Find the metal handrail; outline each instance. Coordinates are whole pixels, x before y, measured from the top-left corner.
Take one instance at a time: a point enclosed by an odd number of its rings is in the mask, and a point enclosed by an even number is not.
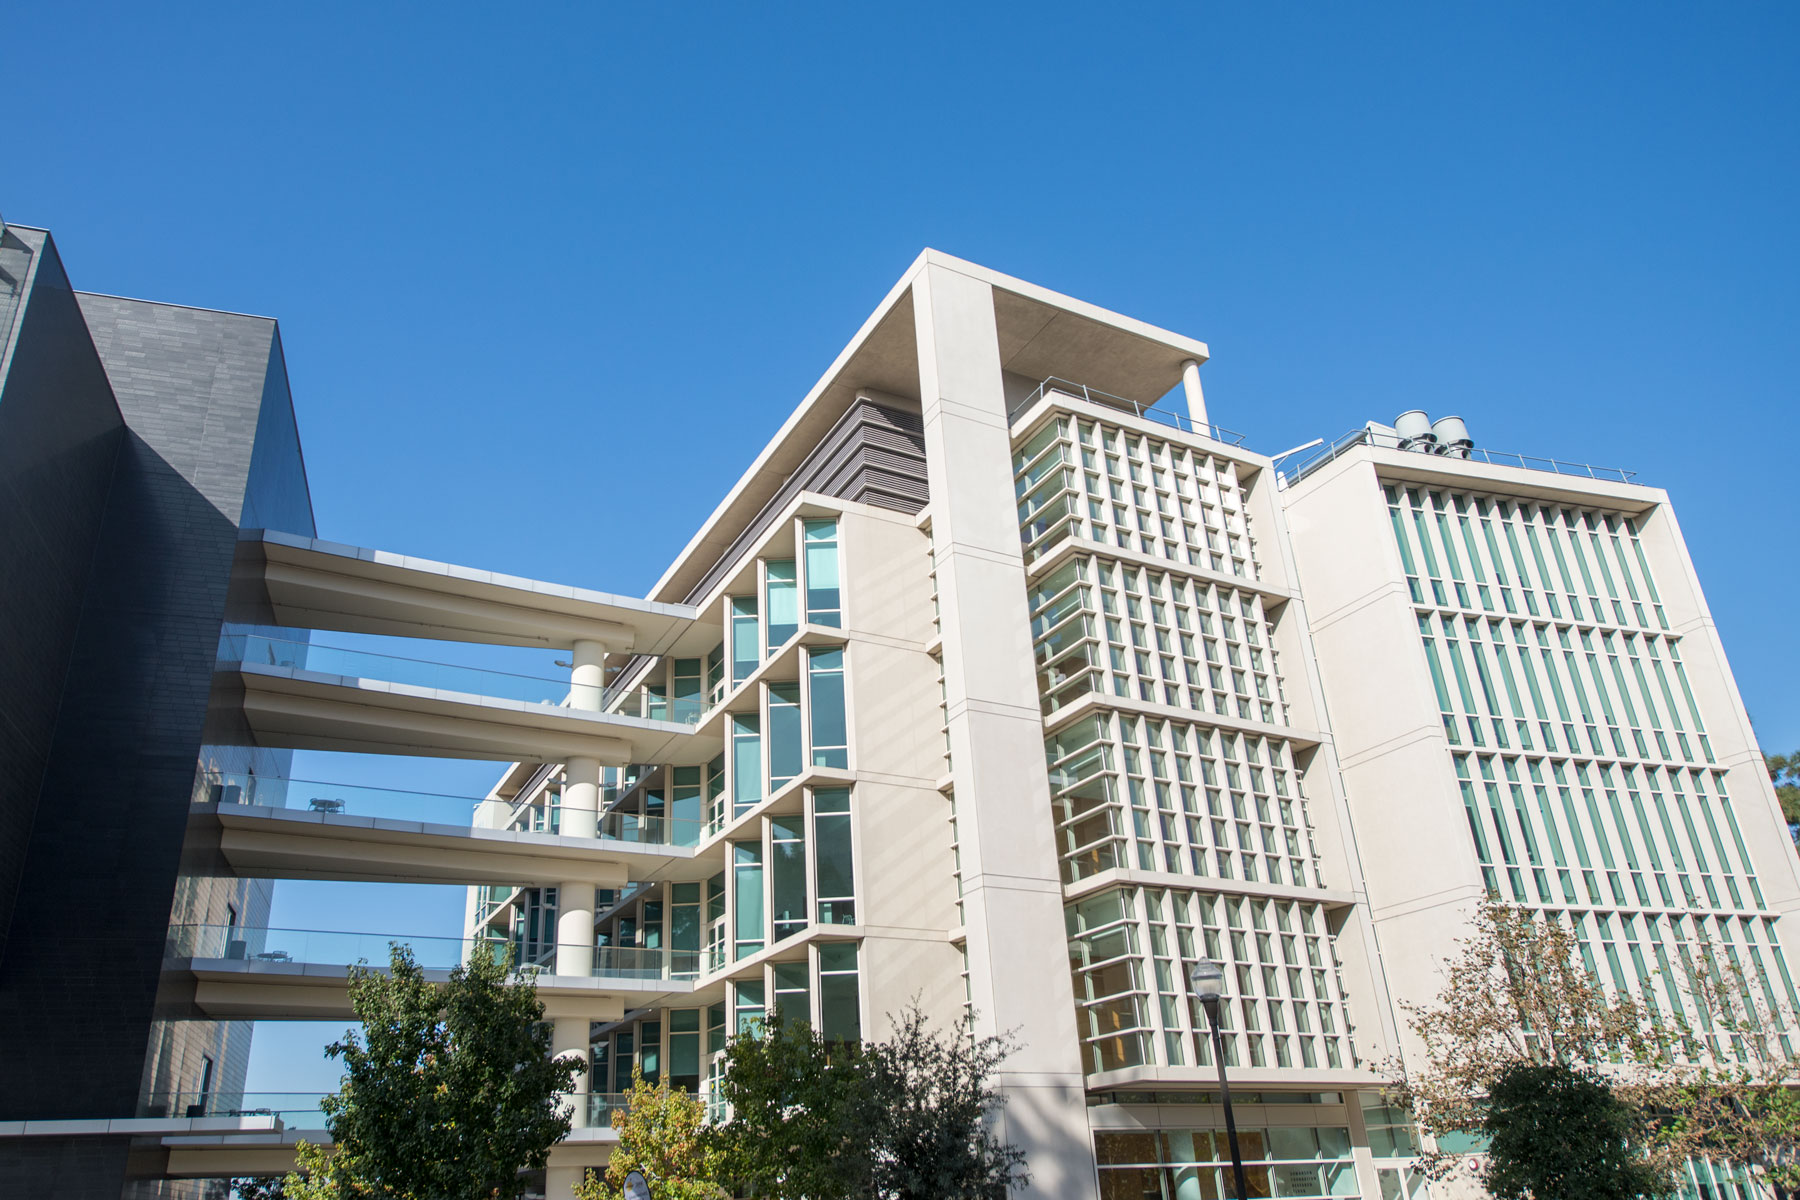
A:
[[[1142,418],[1238,447],[1243,445],[1244,435],[1215,425],[1194,421],[1177,413],[1162,410],[1082,384],[1052,376],[1045,379],[1018,405],[1008,413],[1009,425],[1051,390],[1100,408],[1128,411]]]
[[[1629,483],[1635,478],[1636,472],[1621,468],[1607,467],[1477,447],[1467,447],[1457,454],[1434,453],[1428,457],[1458,461],[1481,461],[1490,465],[1518,467],[1571,477],[1579,477],[1602,481]],[[1384,431],[1364,427],[1347,432],[1296,465],[1282,470],[1280,476],[1284,487],[1290,486],[1350,450],[1363,445],[1379,448],[1404,449],[1398,436]]]

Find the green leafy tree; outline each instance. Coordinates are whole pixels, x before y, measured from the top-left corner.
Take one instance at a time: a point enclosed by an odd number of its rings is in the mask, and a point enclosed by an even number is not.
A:
[[[1402,1004],[1423,1048],[1422,1060],[1410,1068],[1395,1060],[1388,1068],[1398,1082],[1389,1092],[1428,1135],[1457,1144],[1484,1137],[1487,1098],[1503,1076],[1518,1066],[1556,1066],[1577,1070],[1634,1062],[1648,1067],[1663,1062],[1664,1050],[1643,1007],[1629,997],[1613,997],[1581,963],[1573,934],[1562,924],[1537,918],[1527,909],[1488,903],[1476,912],[1469,935],[1457,940],[1458,955],[1444,965],[1445,986],[1432,1005]],[[1424,1156],[1428,1173],[1441,1178],[1456,1166],[1456,1157],[1438,1151]]]
[[[730,1179],[744,1191],[760,1196],[828,1197],[834,1200],[991,1200],[1028,1181],[1023,1152],[995,1137],[993,1119],[1004,1100],[993,1085],[994,1073],[1013,1048],[1004,1038],[975,1038],[965,1021],[946,1031],[934,1030],[915,1003],[891,1020],[895,1033],[886,1041],[858,1045],[826,1041],[805,1024],[773,1018],[764,1029],[734,1037],[728,1044],[722,1093],[732,1116],[716,1133]]]
[[[1003,1196],[1028,1182],[1023,1151],[996,1138],[992,1118],[1004,1101],[992,1082],[995,1071],[1013,1049],[1010,1043],[1001,1037],[975,1038],[966,1018],[945,1035],[931,1028],[915,1002],[900,1014],[892,1039],[867,1046],[863,1060],[877,1114],[874,1161],[874,1187],[877,1195],[894,1200],[979,1200]]]
[[[714,1134],[736,1188],[759,1196],[845,1199],[871,1196],[873,1141],[878,1118],[859,1044],[826,1040],[803,1021],[784,1020],[778,1011],[755,1030],[734,1036],[727,1043],[720,1094],[732,1115]]]
[[[447,985],[430,983],[405,946],[393,946],[387,972],[360,965],[351,968],[350,1001],[362,1025],[327,1048],[327,1055],[342,1059],[346,1070],[340,1093],[322,1104],[335,1149],[299,1146],[300,1171],[285,1178],[285,1194],[295,1200],[512,1200],[522,1194],[520,1171],[544,1167],[550,1148],[568,1132],[571,1124],[558,1099],[579,1072],[580,1064],[552,1058],[550,1036],[533,983],[511,978],[506,957],[478,942],[467,964],[454,970]]]
[[[1517,1063],[1503,1070],[1491,1087],[1483,1125],[1490,1142],[1481,1181],[1495,1200],[1632,1200],[1671,1192],[1674,1177],[1654,1165],[1642,1115],[1596,1074],[1558,1063],[1538,1064]]]
[[[602,1176],[589,1171],[575,1193],[578,1200],[621,1200],[626,1175],[633,1169],[642,1171],[649,1182],[653,1200],[722,1200],[729,1195],[721,1182],[725,1174],[724,1151],[707,1128],[704,1103],[687,1092],[671,1088],[666,1082],[657,1087],[645,1081],[640,1071],[634,1070],[627,1106],[612,1117],[620,1139]]]

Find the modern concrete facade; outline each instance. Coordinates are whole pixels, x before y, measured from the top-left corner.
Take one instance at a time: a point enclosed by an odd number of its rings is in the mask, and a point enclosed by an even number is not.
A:
[[[348,1016],[344,963],[384,953],[379,913],[363,935],[266,929],[269,881],[300,878],[467,885],[466,928],[414,949],[433,970],[450,967],[476,938],[505,941],[538,980],[559,1049],[587,1065],[543,1187],[558,1198],[610,1149],[607,1113],[635,1070],[710,1095],[724,1039],[781,1007],[834,1036],[880,1038],[904,1004],[1019,1042],[1003,1073],[1005,1136],[1027,1149],[1032,1196],[1200,1198],[1229,1194],[1210,1040],[1186,980],[1201,956],[1225,964],[1227,1053],[1255,1190],[1292,1197],[1413,1195],[1412,1134],[1380,1101],[1381,1062],[1411,1052],[1397,1006],[1435,994],[1436,968],[1475,903],[1491,892],[1572,923],[1607,982],[1637,991],[1699,941],[1731,947],[1772,996],[1790,998],[1796,862],[1665,494],[1647,487],[1498,462],[1456,439],[1371,425],[1288,471],[1208,421],[1200,343],[930,250],[910,267],[643,600],[335,545],[315,538],[272,324],[247,445],[194,445],[190,478],[249,455],[221,487],[256,493],[265,460],[288,500],[213,504],[201,659],[178,668],[204,712],[189,741],[142,751],[160,771],[131,810],[158,856],[133,886],[153,930],[126,930],[152,998],[116,1031],[137,1056],[112,1093],[20,1099],[0,1120],[1,1167],[49,1196],[279,1170],[310,1118],[244,1095],[235,1031],[256,1021]],[[231,349],[177,330],[244,320],[48,293],[23,310],[74,347],[54,363],[93,410],[37,456],[152,424],[217,391],[170,370],[127,372],[158,321],[196,362]],[[57,738],[79,705],[45,716],[60,662],[80,662],[88,617],[42,602],[40,660],[7,661],[4,772],[55,779]],[[139,492],[82,505],[46,501],[28,467],[7,464],[5,502],[70,524],[21,549],[76,597],[94,590],[109,527],[149,508]],[[463,757],[501,764],[487,796],[439,797],[288,778],[292,750]],[[88,967],[38,958],[18,909],[0,963],[0,1004],[33,1027],[39,1056],[68,1053],[78,1025],[33,1008]],[[23,907],[57,868],[52,817],[5,809],[0,860]],[[425,663],[446,641],[556,649],[567,673],[541,680]],[[34,378],[10,349],[0,425],[29,413]],[[334,632],[414,640],[390,655],[323,645]],[[225,1064],[205,1087],[184,1054]],[[137,398],[150,377],[173,381],[155,406]]]

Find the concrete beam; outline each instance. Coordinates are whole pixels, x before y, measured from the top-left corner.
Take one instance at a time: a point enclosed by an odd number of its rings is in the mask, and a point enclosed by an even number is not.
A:
[[[633,761],[703,762],[718,750],[683,747],[696,741],[692,728],[671,723],[280,667],[246,663],[223,670],[234,678],[215,688],[215,703],[238,706],[260,746],[512,762],[523,759],[555,762],[582,755],[619,767]]]
[[[271,531],[247,531],[238,546],[231,619],[293,627],[507,645],[569,648],[578,640],[598,641],[611,652],[662,653],[692,625],[694,609],[549,583]]]

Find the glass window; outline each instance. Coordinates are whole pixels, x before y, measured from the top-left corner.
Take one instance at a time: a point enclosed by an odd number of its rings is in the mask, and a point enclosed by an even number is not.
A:
[[[772,655],[798,632],[799,616],[795,560],[772,560],[765,562],[767,615],[767,653]]]
[[[860,1007],[858,981],[858,947],[856,943],[830,943],[819,946],[820,1033],[828,1040],[860,1041]]]
[[[781,1020],[811,1023],[811,1013],[808,980],[808,966],[805,961],[790,963],[778,963],[773,966],[775,1004]]]
[[[631,1078],[634,1061],[634,1036],[632,1030],[626,1029],[614,1034],[614,1051],[612,1056],[613,1070],[613,1086],[611,1090],[616,1093],[627,1093],[631,1087]]]
[[[800,690],[798,684],[770,684],[768,688],[769,722],[769,790],[771,794],[793,780],[801,771],[803,760]]]
[[[697,974],[699,953],[701,946],[701,885],[697,882],[672,884],[671,889],[670,918],[670,947],[672,954],[671,968],[674,975],[690,977]]]
[[[693,846],[697,844],[703,818],[701,788],[702,767],[696,766],[674,767],[668,827],[657,840],[680,846]]]
[[[765,989],[762,980],[737,982],[733,987],[737,1034],[756,1034],[760,1032],[765,1012]]]
[[[850,803],[850,792],[846,789],[829,789],[814,792],[814,832],[818,897],[818,922],[825,924],[853,924],[855,920]]]
[[[847,769],[847,725],[845,705],[844,652],[840,649],[809,652],[808,662],[812,765]]]
[[[804,816],[795,815],[771,819],[771,900],[774,940],[778,941],[803,930],[807,923]]]
[[[654,1086],[661,1081],[662,1021],[643,1021],[640,1027],[641,1033],[639,1059],[639,1064],[644,1080]]]
[[[732,774],[733,816],[741,816],[762,799],[760,718],[752,714],[732,716]]]
[[[760,843],[741,842],[733,844],[735,960],[743,958],[762,949],[764,945],[764,924],[763,866]]]
[[[837,524],[835,520],[809,520],[804,523],[807,619],[814,624],[838,627],[842,624],[838,555]]]
[[[707,1054],[714,1054],[724,1050],[726,1041],[726,1007],[723,1002],[709,1007],[707,1011]]]
[[[692,1093],[698,1091],[700,1082],[700,1038],[701,1012],[697,1009],[673,1010],[668,1013],[669,1035],[669,1081],[672,1087]]]
[[[761,659],[759,641],[757,603],[754,596],[744,597],[731,597],[731,634],[732,682],[734,686],[742,682],[754,672]]]

